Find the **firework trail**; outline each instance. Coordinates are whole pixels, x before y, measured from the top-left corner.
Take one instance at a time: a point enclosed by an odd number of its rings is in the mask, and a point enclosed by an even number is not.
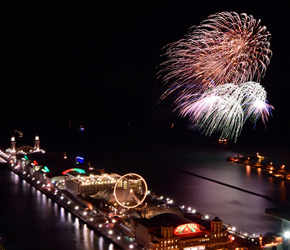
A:
[[[256,20],[252,15],[248,15],[244,13],[240,14],[233,12],[222,12],[211,15],[197,26],[193,26],[188,33],[185,38],[173,43],[169,44],[164,55],[167,59],[161,65],[161,69],[158,74],[162,77],[165,82],[171,84],[181,83],[179,87],[184,87],[183,83],[187,83],[187,87],[183,89],[183,93],[188,94],[198,91],[204,91],[213,84],[220,85],[227,83],[238,84],[249,81],[255,81],[259,82],[264,75],[271,58],[272,53],[270,49],[270,35],[265,26],[260,26],[260,20]],[[170,88],[164,93],[163,98],[172,92],[172,88]]]
[[[255,123],[259,117],[262,117],[262,121],[265,123],[273,108],[273,106],[269,105],[266,100],[266,92],[260,84],[255,82],[247,82],[239,85],[230,83],[214,87],[201,94],[192,94],[180,96],[177,100],[177,108],[182,117],[188,116],[191,121],[206,135],[211,135],[214,133],[220,133],[220,137],[231,139],[236,141],[242,130],[244,123],[248,119]]]

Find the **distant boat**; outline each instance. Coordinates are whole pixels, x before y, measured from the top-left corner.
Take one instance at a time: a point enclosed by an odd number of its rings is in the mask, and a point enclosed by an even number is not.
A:
[[[227,139],[222,137],[223,138],[221,138],[217,141],[220,143],[227,143],[228,140]]]

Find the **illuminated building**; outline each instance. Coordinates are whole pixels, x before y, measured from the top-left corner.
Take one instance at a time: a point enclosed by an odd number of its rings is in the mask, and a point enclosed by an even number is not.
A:
[[[78,175],[75,175],[75,176],[68,172],[67,174],[70,178],[66,178],[65,182],[66,190],[68,191],[74,195],[80,195],[84,196],[84,197],[89,195],[94,194],[101,190],[110,189],[114,187],[116,182],[121,176],[117,174],[106,174],[96,175],[90,174],[89,176],[76,174]],[[76,173],[76,171],[70,171],[72,172]]]
[[[217,217],[210,221],[204,220],[200,220],[199,223],[193,221],[174,213],[163,213],[153,217],[150,219],[137,219],[132,222],[132,233],[137,241],[145,246],[146,248],[154,250],[162,250],[177,249],[194,250],[224,248],[230,243],[230,236],[227,230],[223,225],[221,220]]]

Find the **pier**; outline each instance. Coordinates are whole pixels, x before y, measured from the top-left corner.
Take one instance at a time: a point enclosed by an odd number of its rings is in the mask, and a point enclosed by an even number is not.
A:
[[[250,248],[259,246],[261,244],[260,239],[257,235],[249,236],[245,233],[238,233],[235,228],[222,223],[217,217],[211,220],[206,216],[204,216],[194,210],[188,209],[173,203],[169,198],[165,199],[152,194],[152,195],[147,201],[154,200],[155,209],[151,209],[152,216],[145,218],[140,218],[134,222],[136,228],[132,227],[128,223],[114,220],[114,216],[118,207],[113,206],[108,210],[97,207],[90,207],[86,199],[81,196],[73,186],[68,189],[63,188],[61,183],[66,183],[65,175],[73,181],[80,182],[77,177],[73,173],[84,169],[79,168],[81,161],[72,163],[77,164],[78,168],[71,168],[62,172],[61,178],[56,185],[53,180],[53,167],[49,165],[45,166],[41,161],[42,158],[48,160],[50,153],[47,153],[40,149],[39,137],[37,136],[34,148],[26,146],[26,148],[20,147],[17,151],[14,138],[11,139],[11,146],[7,154],[0,150],[0,156],[2,162],[6,162],[10,170],[51,199],[77,218],[90,229],[107,238],[118,247],[124,249],[135,249],[139,250],[144,249],[144,245],[136,236],[136,231],[140,230],[138,224],[142,221],[147,220],[144,225],[150,226],[150,219],[158,216],[157,210],[159,209],[159,215],[168,213],[176,208],[183,213],[183,219],[175,227],[188,225],[182,224],[186,220],[190,220],[191,224],[200,225],[207,228],[204,232],[204,236],[192,234],[189,238],[187,243],[179,242],[179,235],[175,233],[173,237],[181,247],[189,247],[193,244],[195,246],[204,246],[204,242],[208,242],[207,244],[214,246],[219,245],[246,246]],[[212,223],[221,223],[220,229],[223,233],[219,235],[214,230],[215,227],[210,228]],[[62,155],[63,165],[68,159],[67,155]],[[97,183],[92,183],[91,189]],[[216,241],[216,237],[220,237],[220,240]],[[23,149],[30,150],[26,152],[22,151]],[[154,249],[150,244],[149,249]],[[62,166],[57,165],[57,169]],[[157,215],[153,213],[155,210]],[[163,240],[163,236],[159,239]],[[67,168],[67,165],[62,167]],[[130,214],[130,209],[127,209]]]
[[[36,178],[32,176],[26,171],[24,171],[18,167],[15,163],[16,159],[15,155],[3,152],[4,151],[0,150],[0,155],[1,163],[7,164],[9,169],[35,188],[62,207],[68,212],[77,218],[90,229],[94,231],[95,233],[103,236],[113,243],[116,247],[124,250],[131,249],[141,250],[142,246],[136,243],[133,238],[128,237],[123,233],[118,224],[113,221],[113,220],[100,210],[98,212],[89,210],[86,205],[86,201],[65,191],[53,186],[48,187],[43,185],[43,182]],[[0,244],[0,249],[5,249],[4,245]]]
[[[260,169],[265,172],[269,175],[276,178],[283,180],[287,180],[290,181],[290,172],[286,171],[286,167],[284,164],[279,167],[275,167],[272,162],[266,163],[265,161],[265,157],[260,155],[259,153],[256,153],[256,155],[241,156],[241,155],[227,157],[226,160],[229,161],[236,163],[241,164],[259,169]]]

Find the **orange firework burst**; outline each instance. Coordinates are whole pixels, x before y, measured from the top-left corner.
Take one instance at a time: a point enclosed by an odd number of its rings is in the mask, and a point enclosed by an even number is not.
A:
[[[167,83],[173,84],[174,88],[170,88],[164,95],[163,98],[177,88],[182,87],[184,93],[188,94],[198,91],[204,91],[209,87],[216,85],[221,85],[227,83],[239,84],[249,81],[255,81],[259,82],[264,75],[269,64],[272,53],[270,49],[270,35],[265,26],[260,26],[260,20],[256,20],[252,15],[248,15],[244,13],[240,14],[233,12],[223,12],[211,15],[199,25],[191,28],[185,38],[173,43],[169,44],[165,53],[166,61],[160,65],[162,68],[159,73]]]

